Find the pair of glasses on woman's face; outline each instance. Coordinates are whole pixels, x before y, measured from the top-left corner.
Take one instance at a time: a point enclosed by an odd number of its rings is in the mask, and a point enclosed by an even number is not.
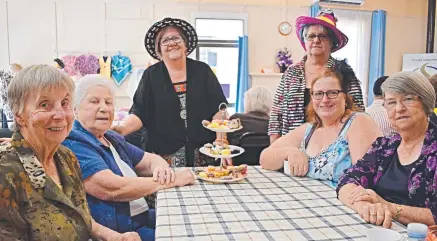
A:
[[[329,90],[325,92],[321,91],[312,91],[311,94],[314,99],[319,100],[323,99],[324,95],[326,95],[328,99],[336,99],[338,96],[340,92],[344,92],[341,90]]]
[[[182,37],[180,35],[176,35],[176,36],[169,37],[167,38],[163,38],[160,42],[160,44],[164,46],[168,46],[172,40],[174,43],[178,43],[182,42]]]
[[[393,110],[400,101],[400,105],[401,104],[405,107],[413,106],[415,103],[419,98],[418,96],[417,96],[408,95],[402,98],[401,98],[399,102],[393,99],[385,100],[383,104],[384,107],[388,110]]]
[[[305,37],[306,41],[312,42],[317,38],[319,38],[320,41],[325,41],[325,42],[329,40],[330,39],[330,35],[326,34],[314,34],[310,33],[312,34],[307,34]]]

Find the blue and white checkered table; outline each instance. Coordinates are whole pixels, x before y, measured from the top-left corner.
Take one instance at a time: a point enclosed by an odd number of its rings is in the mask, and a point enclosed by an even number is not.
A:
[[[260,167],[249,167],[249,175],[247,179],[238,183],[228,184],[214,184],[198,180],[194,185],[160,191],[157,197],[156,241],[181,240],[254,240],[258,241],[267,240],[291,240],[295,241],[306,240],[367,240],[366,235],[368,229],[375,226],[366,223],[352,210],[343,205],[336,197],[336,193],[333,188],[319,181],[307,178],[296,178],[287,176],[282,173],[265,170]],[[395,222],[392,228],[405,236],[406,229]]]

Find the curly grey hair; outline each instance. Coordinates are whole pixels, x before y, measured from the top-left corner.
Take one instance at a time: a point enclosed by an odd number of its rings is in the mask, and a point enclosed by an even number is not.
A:
[[[270,112],[273,103],[273,99],[271,91],[267,88],[262,86],[255,86],[246,91],[244,95],[244,108],[246,113],[255,111],[264,113],[268,115]]]
[[[69,76],[53,66],[45,65],[34,65],[23,69],[17,74],[8,86],[8,93],[7,91],[9,105],[14,116],[18,116],[23,113],[25,104],[29,99],[30,94],[36,94],[36,98],[39,98],[39,96],[43,90],[51,88],[66,88],[72,97],[75,89],[74,81]],[[21,128],[14,117],[15,129],[19,130]]]
[[[419,73],[415,72],[408,71],[404,71],[395,74],[391,76],[383,83],[381,87],[383,95],[388,92],[394,93],[402,95],[414,95],[419,97],[423,105],[425,113],[429,116],[433,111],[436,99],[436,94],[432,85],[426,77]]]

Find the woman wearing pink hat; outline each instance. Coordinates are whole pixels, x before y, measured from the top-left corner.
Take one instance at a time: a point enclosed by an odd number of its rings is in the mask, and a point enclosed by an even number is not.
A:
[[[344,47],[348,41],[348,37],[336,27],[337,20],[333,12],[329,10],[322,10],[316,18],[310,17],[302,16],[297,19],[296,24],[296,33],[303,47],[306,51],[306,56],[298,63],[289,68],[283,76],[275,95],[269,122],[269,132],[271,143],[282,136],[306,122],[305,109],[310,101],[310,86],[315,79],[323,75],[327,69],[332,69],[336,68],[348,76],[352,76],[350,88],[348,93],[352,96],[353,101],[359,112],[364,110],[363,98],[359,80],[356,77],[352,69],[345,61],[341,61],[334,59],[330,54]]]

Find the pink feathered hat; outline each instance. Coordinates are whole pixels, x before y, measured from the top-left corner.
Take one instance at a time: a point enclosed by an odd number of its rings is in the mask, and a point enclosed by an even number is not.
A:
[[[296,33],[302,46],[306,50],[303,33],[304,27],[311,25],[320,25],[325,27],[332,31],[334,35],[333,47],[331,52],[335,52],[344,47],[348,42],[348,37],[336,27],[337,19],[332,10],[322,10],[317,17],[302,16],[297,18],[296,23]]]

